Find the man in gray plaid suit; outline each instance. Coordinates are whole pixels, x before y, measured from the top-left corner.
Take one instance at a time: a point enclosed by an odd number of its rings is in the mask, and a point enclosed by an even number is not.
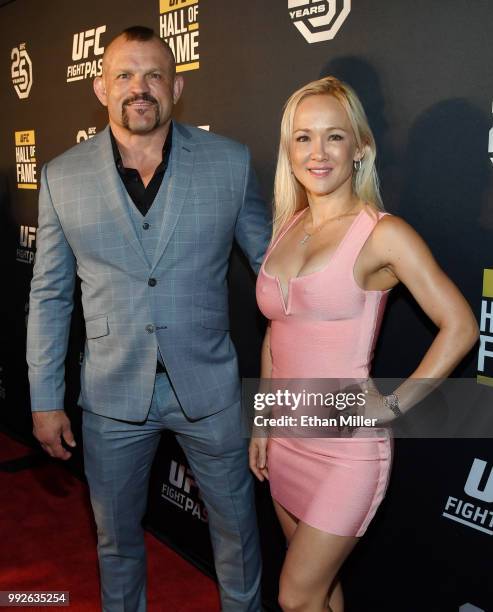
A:
[[[42,172],[36,261],[31,289],[27,352],[35,436],[51,456],[67,459],[74,441],[64,406],[64,370],[76,275],[80,277],[87,339],[81,377],[81,397],[85,465],[97,527],[103,608],[106,612],[145,611],[145,551],[141,521],[145,510],[150,467],[163,429],[173,430],[188,459],[207,508],[223,611],[260,611],[260,562],[252,483],[248,469],[246,446],[240,432],[239,382],[236,355],[228,330],[227,268],[234,238],[257,271],[270,237],[268,210],[258,193],[247,147],[227,139],[170,121],[173,107],[181,95],[184,80],[176,74],[172,51],[151,30],[138,26],[123,31],[105,50],[102,76],[95,79],[95,93],[109,113],[109,126],[97,136],[73,148],[46,165]]]

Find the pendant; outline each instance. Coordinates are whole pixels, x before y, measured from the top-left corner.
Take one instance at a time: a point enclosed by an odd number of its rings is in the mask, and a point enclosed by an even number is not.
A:
[[[300,240],[300,245],[304,245],[309,239],[312,236],[309,234],[305,233],[305,235],[301,241]]]

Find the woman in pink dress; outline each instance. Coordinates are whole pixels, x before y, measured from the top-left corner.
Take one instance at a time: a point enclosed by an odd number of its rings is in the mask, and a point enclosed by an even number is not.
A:
[[[331,76],[306,85],[291,96],[283,113],[274,198],[275,212],[273,238],[257,281],[257,298],[260,308],[269,321],[262,351],[262,379],[368,379],[374,347],[388,292],[401,281],[439,330],[436,337],[411,377],[385,398],[373,389],[367,396],[364,415],[385,424],[406,411],[423,396],[412,380],[446,378],[475,343],[478,333],[476,321],[464,297],[439,267],[421,237],[404,220],[383,212],[375,166],[375,142],[359,99],[351,88]],[[250,446],[250,468],[261,481],[268,477],[277,515],[289,544],[280,580],[279,601],[283,611],[343,611],[343,593],[337,577],[338,570],[368,526],[386,492],[392,459],[392,443],[386,428],[346,437],[253,437]]]

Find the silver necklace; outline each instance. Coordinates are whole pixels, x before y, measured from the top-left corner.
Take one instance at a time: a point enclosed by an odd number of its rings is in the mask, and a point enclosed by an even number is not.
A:
[[[349,216],[354,213],[352,212],[356,206],[355,204],[347,213],[333,217],[329,218],[324,221],[311,233],[307,232],[304,224],[303,226],[304,236],[300,242],[300,245],[303,246],[307,243],[312,236],[316,234],[329,222],[335,220],[339,220],[345,217]]]

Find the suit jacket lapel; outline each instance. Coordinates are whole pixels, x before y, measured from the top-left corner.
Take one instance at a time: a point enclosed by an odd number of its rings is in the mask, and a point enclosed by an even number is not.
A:
[[[131,246],[146,265],[149,266],[145,253],[136,233],[135,229],[127,209],[125,189],[116,168],[109,133],[109,125],[107,128],[92,140],[95,141],[96,146],[93,158],[93,163],[101,194],[103,195],[109,209],[113,215],[115,222],[126,237]]]
[[[176,226],[183,207],[192,176],[194,155],[194,144],[187,132],[178,124],[174,122],[173,140],[168,170],[165,175],[163,184],[157,197],[165,197],[164,210],[161,231],[154,258],[152,269],[155,269],[162,257]]]

